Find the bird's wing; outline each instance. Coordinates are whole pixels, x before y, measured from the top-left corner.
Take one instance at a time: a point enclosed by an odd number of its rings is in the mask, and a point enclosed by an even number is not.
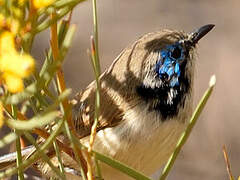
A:
[[[72,102],[73,102],[73,106],[72,110],[73,114],[73,119],[74,125],[78,134],[80,137],[84,137],[90,135],[92,126],[94,121],[95,105],[95,96],[96,92],[95,83],[93,83],[82,93],[78,94]],[[109,127],[115,126],[121,121],[123,113],[119,106],[116,102],[116,99],[120,98],[116,96],[116,97],[107,89],[101,88],[100,93],[100,99],[103,101],[100,101],[100,106],[98,123],[97,130],[100,130]]]
[[[124,89],[120,89],[123,87],[112,73],[112,70],[121,57],[127,53],[125,48],[119,55],[112,64],[109,69],[104,72],[100,77],[100,107],[98,123],[97,129],[98,131],[105,128],[115,126],[122,121],[124,101],[122,100],[125,98],[126,102],[126,97],[124,97],[123,99]],[[71,101],[73,106],[72,111],[73,117],[73,121],[77,132],[80,137],[85,137],[90,135],[92,126],[94,121],[95,104],[96,86],[96,82],[94,81],[82,92],[78,93],[72,101]]]

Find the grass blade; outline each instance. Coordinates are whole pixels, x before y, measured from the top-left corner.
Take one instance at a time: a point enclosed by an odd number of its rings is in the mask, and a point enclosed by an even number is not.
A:
[[[12,132],[8,134],[1,139],[0,140],[0,148],[2,148],[11,143],[15,140],[16,140],[19,135],[20,134],[17,135],[16,133]]]
[[[180,138],[178,142],[175,150],[169,159],[163,171],[161,176],[160,176],[159,180],[165,180],[171,169],[181,149],[185,143],[191,132],[195,124],[207,102],[212,92],[216,82],[216,78],[215,75],[213,75],[210,80],[209,87],[205,92],[197,107],[194,112],[189,122],[189,124],[187,128],[184,132]]]

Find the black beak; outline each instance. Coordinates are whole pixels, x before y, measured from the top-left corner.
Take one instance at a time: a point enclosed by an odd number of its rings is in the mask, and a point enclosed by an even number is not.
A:
[[[212,30],[215,25],[211,24],[208,24],[208,25],[203,26],[194,32],[190,34],[190,39],[189,39],[192,45],[196,45],[194,44],[198,43],[199,40],[209,32]]]

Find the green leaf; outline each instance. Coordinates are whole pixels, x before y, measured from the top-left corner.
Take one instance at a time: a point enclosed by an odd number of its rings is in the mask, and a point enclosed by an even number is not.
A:
[[[16,133],[12,132],[8,134],[7,135],[0,139],[0,148],[2,148],[11,143],[15,140],[17,139],[18,135]]]
[[[30,130],[34,128],[40,127],[50,123],[56,119],[59,115],[59,112],[54,110],[59,104],[61,102],[72,92],[70,91],[72,90],[68,89],[64,91],[53,104],[46,109],[45,112],[35,116],[32,119],[24,121],[20,120],[7,119],[6,122],[6,123],[9,127],[14,128],[20,130]]]
[[[17,93],[7,97],[4,98],[6,99],[3,98],[4,103],[7,104],[15,105],[33,96],[35,92],[36,93],[37,92],[37,88],[36,83],[34,83],[30,85],[26,88],[25,88],[23,92]]]
[[[59,115],[58,111],[54,111],[46,114],[41,115],[37,115],[31,119],[29,120],[24,121],[20,120],[8,119],[6,120],[6,124],[10,127],[19,130],[32,130],[32,129],[41,127],[50,123],[55,120],[56,120],[57,116]]]
[[[76,30],[76,26],[75,25],[71,25],[68,30],[65,36],[60,49],[60,57],[63,58],[65,57],[68,50],[72,42],[73,36]]]

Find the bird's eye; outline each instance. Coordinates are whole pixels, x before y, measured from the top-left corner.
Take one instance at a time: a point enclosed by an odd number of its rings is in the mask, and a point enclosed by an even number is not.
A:
[[[181,49],[179,47],[175,47],[173,51],[171,53],[171,57],[175,59],[179,59],[181,56]]]

